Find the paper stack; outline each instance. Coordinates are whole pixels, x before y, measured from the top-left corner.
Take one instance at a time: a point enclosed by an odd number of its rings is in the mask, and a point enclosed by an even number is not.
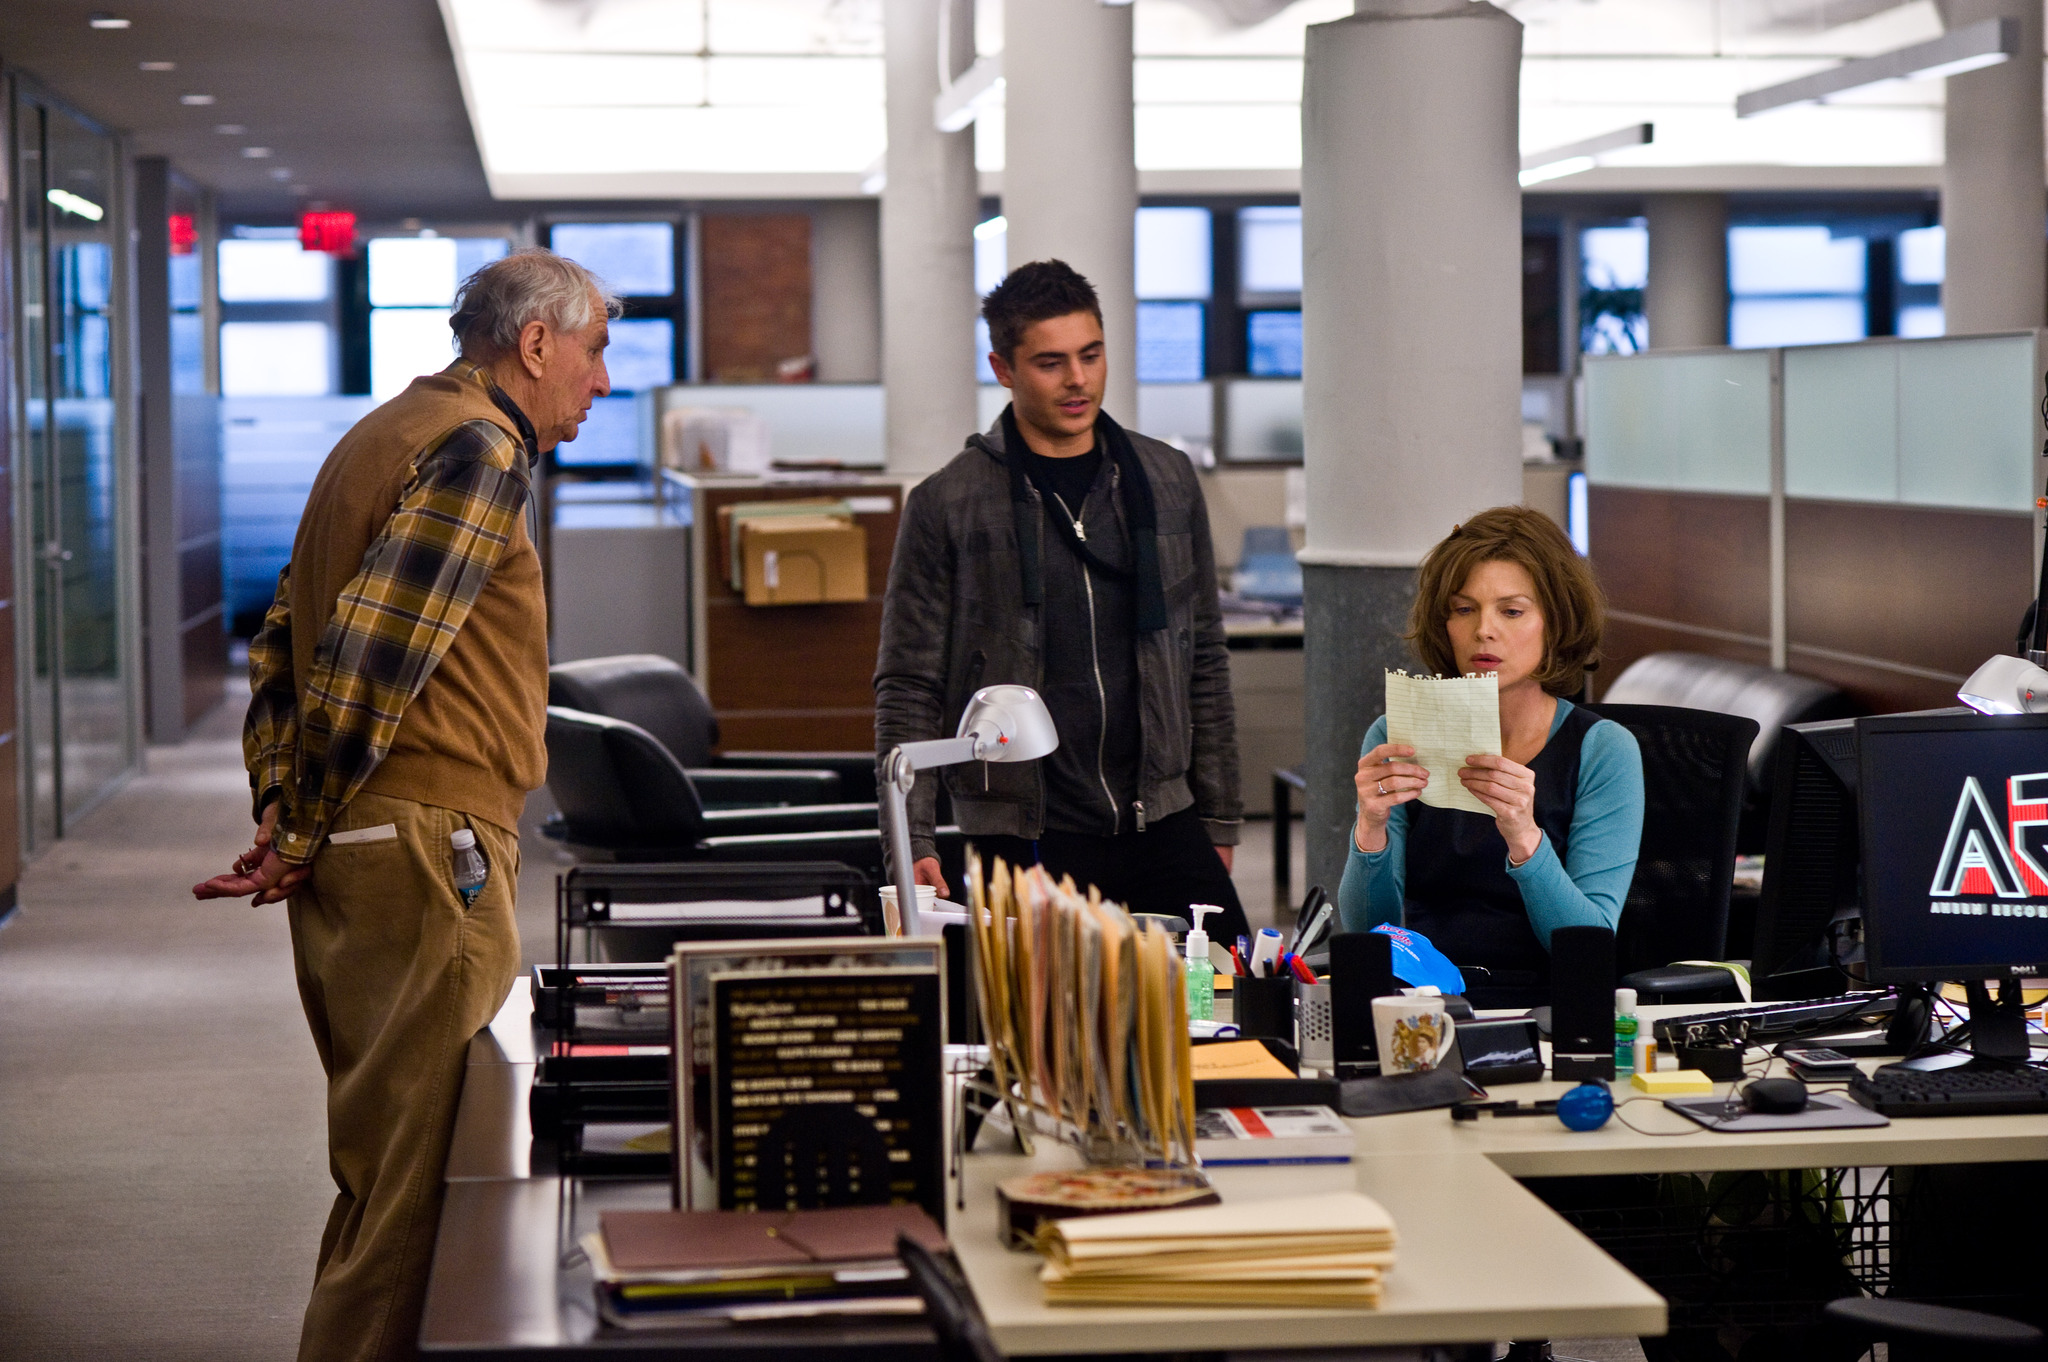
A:
[[[895,1250],[899,1232],[937,1253],[947,1247],[942,1230],[916,1206],[870,1206],[777,1213],[654,1211],[608,1212],[600,1218],[600,1229],[580,1241],[592,1265],[601,1317],[609,1324],[629,1329],[736,1323],[817,1316],[922,1313],[922,1305]]]
[[[1039,1245],[1048,1260],[1040,1271],[1048,1304],[1241,1306],[1378,1307],[1384,1273],[1392,1267],[1396,1237],[1392,1218],[1375,1200],[1353,1191],[1315,1196],[1058,1221],[1049,1227]]]

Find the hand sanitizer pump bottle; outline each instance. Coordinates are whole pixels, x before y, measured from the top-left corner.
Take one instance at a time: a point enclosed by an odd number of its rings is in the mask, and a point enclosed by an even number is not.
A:
[[[1637,1008],[1638,995],[1636,989],[1618,988],[1615,993],[1616,1026],[1614,1047],[1615,1067],[1618,1076],[1632,1076],[1635,1064],[1635,1043],[1639,1027]]]
[[[1223,911],[1219,905],[1191,904],[1189,910],[1193,925],[1185,939],[1188,1016],[1191,1021],[1211,1021],[1214,1014],[1214,966],[1208,957],[1209,938],[1204,928],[1204,915]]]

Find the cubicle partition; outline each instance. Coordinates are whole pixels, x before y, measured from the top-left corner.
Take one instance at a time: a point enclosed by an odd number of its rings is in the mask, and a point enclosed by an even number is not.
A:
[[[1951,704],[1956,687],[1985,656],[2010,649],[2021,614],[2033,595],[2041,332],[1744,351],[1691,351],[1588,359],[1585,367],[1590,550],[1614,609],[1606,679],[1646,652],[1678,648],[1788,669],[1829,680],[1876,712]]]

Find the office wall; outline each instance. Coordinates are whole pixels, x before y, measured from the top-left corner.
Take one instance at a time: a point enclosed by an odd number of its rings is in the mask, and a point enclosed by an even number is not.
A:
[[[1838,684],[1871,713],[1948,705],[1961,681],[1988,655],[2011,650],[2020,615],[2034,593],[2035,456],[2043,440],[2038,413],[2039,334],[2023,332],[1995,336],[1873,341],[1772,351],[1704,351],[1594,359],[1587,362],[1587,457],[1591,554],[1613,609],[1603,683],[1647,652],[1680,649],[1786,668]]]
[[[0,262],[0,917],[14,910],[22,860],[22,807],[16,652],[14,478],[16,451],[13,441],[15,402],[13,357],[16,351],[17,281],[14,276],[15,242],[19,213],[13,197],[14,176],[0,172]],[[12,102],[4,98],[6,88],[0,84],[0,146],[13,147]]]

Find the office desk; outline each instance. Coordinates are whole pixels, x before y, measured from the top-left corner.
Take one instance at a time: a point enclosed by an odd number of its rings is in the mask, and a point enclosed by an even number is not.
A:
[[[1964,1163],[2048,1159],[2048,1115],[1898,1120],[1886,1128],[1742,1135],[1707,1131],[1645,1100],[1625,1110],[1645,1130],[1697,1130],[1680,1138],[1641,1134],[1613,1122],[1598,1132],[1574,1134],[1547,1117],[1454,1123],[1443,1109],[1357,1121],[1359,1156],[1348,1166],[1217,1169],[1211,1175],[1227,1200],[1251,1200],[1353,1186],[1386,1204],[1400,1228],[1398,1255],[1380,1310],[1052,1308],[1041,1301],[1036,1256],[1004,1250],[996,1235],[993,1187],[1002,1178],[1075,1158],[1047,1141],[1036,1155],[971,1155],[966,1161],[965,1210],[952,1213],[949,1234],[998,1347],[1012,1355],[1487,1343],[1508,1337],[1599,1337],[1662,1333],[1668,1316],[1663,1300],[1516,1182],[1515,1178],[1725,1170]],[[560,1254],[607,1209],[666,1207],[666,1181],[563,1180],[534,1174],[526,1102],[535,1060],[523,979],[496,1021],[472,1041],[422,1335],[424,1352],[464,1358],[647,1356],[798,1347],[892,1362],[913,1362],[936,1355],[922,1324],[884,1323],[630,1334],[598,1328],[587,1269],[561,1266]],[[1572,1085],[1546,1082],[1505,1086],[1493,1095],[1527,1100],[1558,1095]]]

